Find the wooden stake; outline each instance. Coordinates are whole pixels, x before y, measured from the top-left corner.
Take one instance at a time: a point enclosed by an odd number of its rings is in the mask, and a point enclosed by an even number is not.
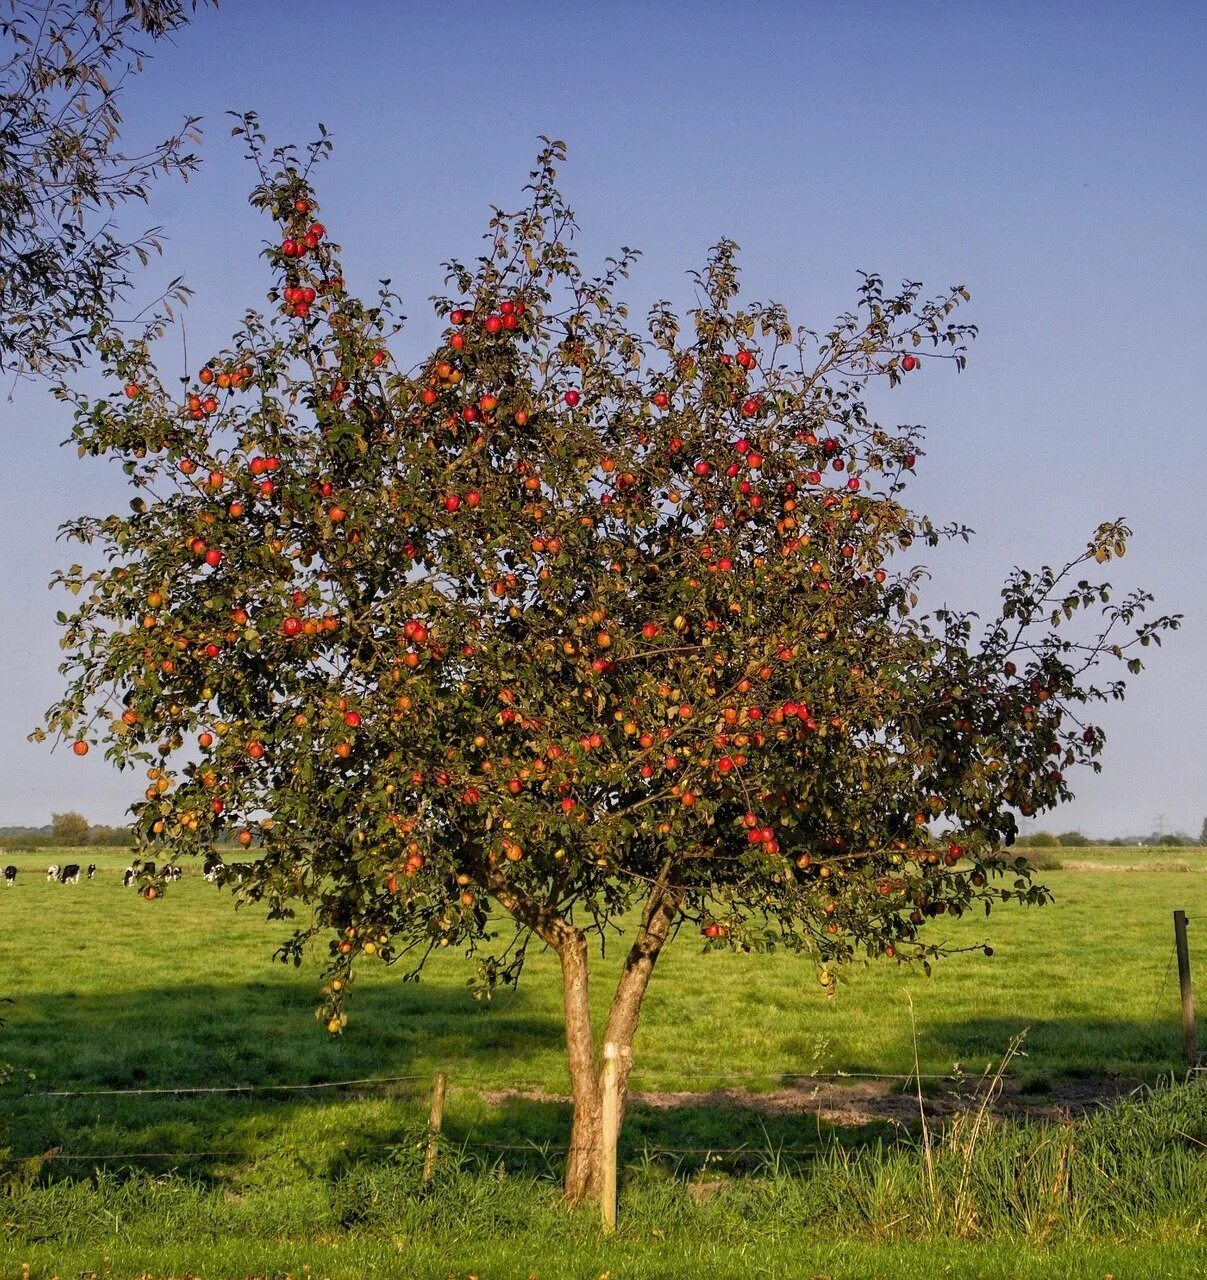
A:
[[[1181,910],[1175,910],[1173,915],[1181,1000],[1185,1050],[1189,1069],[1194,1070],[1198,1067],[1197,1030],[1192,988],[1186,913]]]
[[[619,1053],[616,1043],[609,1042],[604,1045],[604,1068],[601,1133],[602,1178],[601,1213],[603,1231],[607,1236],[615,1233],[617,1216],[617,1151],[619,1120]]]
[[[428,1137],[422,1179],[423,1184],[429,1183],[434,1175],[438,1153],[446,1090],[447,1077],[445,1071],[438,1071],[435,1077],[428,1122]]]

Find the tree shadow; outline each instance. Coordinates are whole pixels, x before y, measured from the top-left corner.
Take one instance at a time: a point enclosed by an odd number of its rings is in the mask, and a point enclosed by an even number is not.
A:
[[[357,994],[357,1034],[338,1037],[304,1030],[313,995],[303,984],[278,979],[153,990],[129,984],[102,994],[22,999],[6,1036],[5,1056],[37,1079],[7,1088],[0,1099],[17,1156],[59,1149],[43,1177],[80,1177],[99,1167],[118,1174],[173,1169],[204,1181],[286,1180],[298,1176],[335,1179],[354,1167],[414,1159],[424,1140],[428,1094],[435,1070],[450,1074],[443,1141],[475,1163],[558,1177],[569,1132],[561,1022],[549,1013],[535,1013],[522,987],[485,1011],[459,986],[408,984],[376,985]],[[768,1081],[774,1092],[749,1096],[736,1076],[733,1089],[702,1095],[643,1095],[636,1075],[620,1151],[624,1163],[654,1158],[686,1174],[713,1167],[737,1174],[765,1169],[772,1160],[804,1162],[837,1143],[853,1149],[899,1137],[917,1115],[906,1081]],[[1089,1061],[1101,1062],[1101,1041],[1132,1047],[1137,1061],[1151,1063],[1155,1051],[1175,1061],[1179,1032],[1165,1021],[1150,1024],[1059,1019],[1032,1024],[1026,1044],[1070,1058],[1083,1043]],[[973,1068],[977,1057],[997,1056],[1023,1026],[1003,1017],[928,1026],[928,1039]],[[1128,1091],[1126,1077],[1119,1087],[1079,1091],[1075,1110]],[[1037,1098],[1077,1083],[1069,1072],[1030,1088]],[[273,1088],[368,1079],[391,1083],[315,1089]],[[929,1082],[930,1104],[969,1085]],[[255,1085],[246,1092],[170,1092],[176,1089],[227,1089]],[[1027,1101],[1017,1081],[1006,1094]]]
[[[279,979],[227,985],[201,985],[159,990],[127,985],[107,992],[21,999],[4,1046],[19,1082],[0,1092],[0,1113],[7,1115],[14,1154],[28,1156],[58,1149],[47,1177],[78,1176],[92,1169],[84,1155],[117,1157],[95,1162],[110,1171],[174,1167],[200,1178],[224,1179],[247,1163],[283,1172],[292,1163],[311,1175],[334,1176],[354,1163],[392,1160],[422,1140],[433,1073],[444,1069],[450,1081],[443,1140],[478,1162],[543,1173],[561,1166],[570,1127],[560,1019],[533,1011],[522,987],[486,1011],[461,988],[416,984],[377,986],[357,994],[357,1034],[334,1037],[306,1025],[313,994],[299,984]],[[733,1102],[647,1107],[636,1099],[630,1107],[623,1140],[623,1158],[636,1160],[646,1151],[674,1161],[724,1152],[734,1166],[749,1167],[769,1149],[790,1149],[805,1155],[834,1138],[841,1128],[808,1116],[771,1114]],[[853,1143],[887,1135],[890,1127],[876,1124],[846,1136]],[[366,1080],[389,1082],[329,1088],[286,1088]]]

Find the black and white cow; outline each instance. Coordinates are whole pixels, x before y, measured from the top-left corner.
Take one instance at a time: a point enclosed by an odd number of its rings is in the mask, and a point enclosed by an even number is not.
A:
[[[136,874],[133,867],[127,867],[123,874],[122,883],[123,887],[128,888],[134,885],[136,880]]]
[[[165,881],[172,882],[178,882],[182,875],[182,869],[178,866],[170,866],[163,869],[162,875]]]
[[[89,864],[87,870],[87,879],[91,880],[94,879],[97,872],[97,868],[96,864]]]
[[[225,864],[219,861],[206,868],[204,872],[204,879],[210,883],[217,883],[227,870]]]
[[[81,869],[79,864],[67,864],[62,867],[58,878],[60,883],[67,884],[79,884],[80,876]]]
[[[52,864],[47,868],[46,877],[48,882],[55,882],[59,879],[60,868],[58,864]]]
[[[17,872],[17,867],[13,865],[9,865],[4,868],[4,879],[7,887],[11,887],[15,884]]]

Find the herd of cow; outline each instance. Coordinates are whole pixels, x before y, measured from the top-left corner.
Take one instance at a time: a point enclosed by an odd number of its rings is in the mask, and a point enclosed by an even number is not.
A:
[[[89,881],[95,877],[98,869],[96,864],[88,864],[84,870],[79,864],[51,864],[46,871],[46,881],[64,884],[78,884],[83,873]],[[143,864],[137,872],[133,866],[125,868],[122,878],[123,887],[134,887],[141,876],[155,878],[157,873],[155,863],[149,862]],[[218,881],[228,869],[223,863],[215,863],[207,867],[203,878],[212,883]],[[159,870],[158,875],[161,880],[178,881],[183,873],[179,866],[168,866]],[[5,886],[11,887],[16,884],[18,868],[11,864],[4,867],[3,874]],[[237,873],[236,878],[241,881],[243,876]]]

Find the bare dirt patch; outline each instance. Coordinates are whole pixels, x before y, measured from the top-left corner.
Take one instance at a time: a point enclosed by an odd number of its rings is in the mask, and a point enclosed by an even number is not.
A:
[[[811,1115],[833,1125],[855,1127],[882,1121],[908,1128],[920,1120],[917,1095],[898,1081],[857,1081],[838,1083],[827,1081],[799,1081],[765,1093],[730,1087],[701,1092],[652,1090],[632,1090],[629,1095],[629,1106],[663,1110],[694,1107],[752,1111],[763,1115]],[[1142,1082],[1114,1077],[1053,1083],[1042,1092],[1024,1092],[1018,1080],[1005,1079],[991,1107],[994,1114],[1017,1117],[1026,1116],[1066,1122],[1097,1108],[1112,1104],[1136,1090]],[[949,1091],[925,1095],[924,1106],[928,1118],[942,1117],[979,1109],[983,1098],[974,1091],[975,1080],[960,1090],[954,1084]],[[569,1103],[570,1097],[541,1090],[504,1089],[482,1092],[483,1100],[495,1105],[514,1100]]]

